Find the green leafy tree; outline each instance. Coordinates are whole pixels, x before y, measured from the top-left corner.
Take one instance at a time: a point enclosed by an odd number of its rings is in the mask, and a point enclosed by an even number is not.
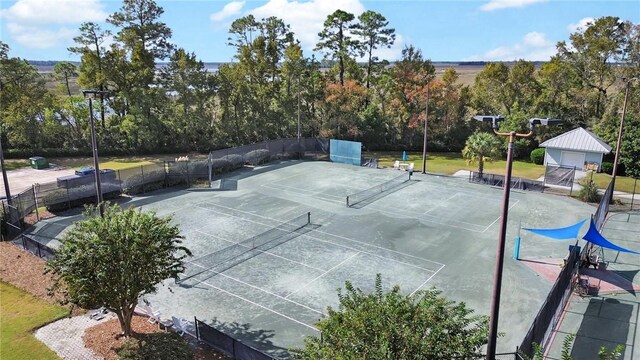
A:
[[[403,295],[397,285],[390,291],[383,291],[381,277],[378,273],[375,283],[375,291],[371,294],[355,288],[347,280],[344,291],[339,289],[339,309],[328,308],[328,316],[316,324],[321,332],[321,337],[312,336],[305,339],[305,348],[295,351],[295,357],[301,359],[437,359],[474,358],[479,357],[481,348],[488,340],[488,317],[476,315],[463,303],[456,303],[440,296],[440,292],[433,289],[416,293],[412,295]]]
[[[159,283],[168,278],[177,278],[180,273],[184,271],[184,259],[191,254],[189,250],[181,245],[181,237],[178,228],[170,224],[171,218],[159,218],[152,212],[144,212],[131,208],[122,210],[116,205],[105,206],[103,218],[96,215],[96,208],[90,208],[85,212],[86,220],[79,221],[65,234],[63,242],[54,259],[47,262],[45,271],[53,273],[56,281],[51,291],[62,291],[67,301],[82,306],[103,306],[118,316],[123,335],[127,337],[132,336],[131,321],[138,299],[143,295],[155,292]]]
[[[324,50],[327,58],[338,61],[339,71],[339,77],[340,85],[344,86],[345,70],[347,59],[352,57],[357,49],[358,43],[353,40],[349,34],[349,31],[353,26],[352,22],[355,18],[353,14],[341,10],[337,10],[328,16],[324,23],[324,29],[318,35],[320,39],[314,50]]]
[[[611,87],[616,81],[616,68],[610,64],[623,61],[627,39],[626,34],[629,27],[617,17],[611,16],[599,18],[588,24],[585,29],[581,29],[570,35],[570,45],[563,41],[557,44],[558,54],[563,61],[569,64],[576,77],[574,88],[577,93],[581,93],[583,103],[587,108],[584,121],[588,126],[597,123],[603,114],[606,107],[608,92]]]
[[[63,61],[55,64],[53,68],[53,72],[52,74],[54,78],[58,80],[62,80],[67,93],[70,98],[71,92],[69,81],[70,78],[78,76],[77,67],[73,64],[69,62]]]
[[[369,90],[370,86],[372,73],[374,65],[379,59],[373,55],[374,50],[383,47],[391,48],[395,41],[395,29],[387,27],[389,23],[387,19],[382,15],[374,11],[369,10],[362,13],[358,18],[359,22],[354,25],[352,30],[353,34],[361,38],[359,48],[361,55],[366,56],[367,60],[366,89]]]
[[[402,59],[396,63],[390,73],[393,79],[392,84],[392,95],[389,108],[389,115],[392,119],[394,130],[403,145],[407,143],[410,149],[416,141],[421,143],[421,136],[419,140],[417,135],[422,135],[421,124],[425,117],[426,91],[427,84],[435,77],[435,68],[430,60],[423,58],[422,51],[412,45],[408,45],[402,51]]]
[[[8,55],[9,47],[3,42],[0,47],[2,52],[0,60],[0,123],[3,127],[2,131],[7,137],[8,143],[4,146],[27,149],[41,147],[42,141],[40,134],[40,126],[44,116],[45,109],[49,106],[52,97],[48,93],[45,86],[45,79],[38,73],[37,68],[29,64],[26,60]]]
[[[620,153],[620,161],[625,167],[625,172],[627,176],[637,179],[640,179],[640,117],[636,116],[629,116],[625,117],[625,128],[621,145]]]
[[[462,155],[466,159],[468,163],[478,163],[478,173],[482,178],[485,160],[491,162],[496,157],[500,156],[503,146],[503,144],[498,137],[490,133],[482,132],[476,132],[467,139],[465,147],[462,151]]]
[[[110,30],[102,30],[98,24],[91,22],[85,22],[79,27],[80,34],[73,39],[77,46],[67,48],[72,53],[81,55],[81,62],[78,72],[78,83],[86,89],[98,89],[105,92],[107,77],[104,70],[104,58],[106,50],[103,45],[106,40],[112,36]],[[101,122],[103,129],[105,126],[105,100],[103,95],[100,96],[101,112]]]

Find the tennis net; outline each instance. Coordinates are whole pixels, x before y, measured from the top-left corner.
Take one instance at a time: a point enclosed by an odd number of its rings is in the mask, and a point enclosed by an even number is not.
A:
[[[347,196],[346,199],[346,203],[347,207],[351,207],[366,200],[373,198],[378,195],[389,191],[397,188],[411,179],[411,173],[407,172],[390,180],[367,189]]]
[[[177,282],[180,283],[204,273],[209,272],[219,273],[251,258],[259,254],[275,247],[299,235],[298,231],[306,227],[311,223],[311,214],[308,212],[288,221],[280,224],[262,233],[240,242],[210,253],[201,257],[186,263],[184,273]]]

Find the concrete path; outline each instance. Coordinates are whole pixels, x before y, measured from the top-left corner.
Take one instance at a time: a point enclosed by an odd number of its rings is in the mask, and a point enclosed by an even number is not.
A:
[[[96,360],[103,359],[84,346],[83,338],[86,329],[114,318],[116,314],[108,314],[104,319],[97,321],[90,318],[88,314],[85,315],[62,319],[38,329],[35,333],[35,337],[41,341],[63,359],[68,360]]]
[[[58,177],[75,174],[75,170],[51,164],[50,168],[38,170],[30,168],[24,168],[8,171],[7,175],[10,189],[13,196],[24,190],[31,187],[35,183],[43,183],[55,181]],[[4,183],[0,181],[0,196],[6,196]]]

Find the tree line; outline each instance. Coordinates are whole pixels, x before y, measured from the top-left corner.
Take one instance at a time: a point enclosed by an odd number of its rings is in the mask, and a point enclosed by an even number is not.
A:
[[[319,136],[362,141],[367,149],[420,149],[429,88],[428,140],[429,151],[461,151],[467,138],[482,126],[469,120],[474,114],[503,114],[507,119],[501,127],[511,130],[524,130],[529,117],[553,117],[565,120],[563,127],[542,129],[534,139],[519,141],[516,156],[527,157],[541,140],[578,126],[590,128],[614,146],[624,94],[623,79],[640,76],[640,25],[611,16],[599,18],[571,35],[568,42],[558,42],[556,55],[539,67],[527,60],[487,63],[470,86],[460,84],[458,72],[452,67],[439,74],[422,49],[406,44],[399,60],[392,63],[375,55],[377,50],[394,45],[396,32],[382,14],[368,10],[357,16],[338,9],[327,17],[315,48],[324,57],[306,56],[290,26],[277,17],[257,19],[251,14],[234,20],[229,30],[228,45],[235,49],[234,61],[220,66],[217,72],[209,72],[195,54],[171,42],[172,31],[161,19],[164,10],[152,0],[124,0],[121,8],[106,19],[109,29],[92,22],[83,23],[69,51],[80,56],[80,66],[65,62],[57,62],[51,75],[40,74],[26,60],[10,56],[9,46],[0,42],[0,86],[2,133],[5,147],[35,152],[44,149],[88,150],[90,145],[88,103],[81,95],[73,92],[75,81],[80,88],[110,91],[110,95],[93,101],[101,153],[148,153],[172,151],[204,151],[296,135],[299,117],[302,136]],[[640,122],[640,90],[632,83],[627,104],[628,128],[637,133]],[[53,81],[58,87],[46,86]]]

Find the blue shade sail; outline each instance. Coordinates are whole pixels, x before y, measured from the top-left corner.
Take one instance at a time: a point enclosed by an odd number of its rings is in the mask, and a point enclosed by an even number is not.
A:
[[[612,243],[603,237],[597,229],[592,219],[590,225],[588,232],[583,236],[583,239],[596,245],[606,248],[622,252],[632,253],[636,254],[640,254],[640,253],[621,247]]]
[[[570,239],[574,239],[578,238],[578,233],[584,223],[585,223],[586,219],[574,225],[567,227],[551,229],[541,229],[525,228],[523,229],[537,234],[543,236],[554,239],[561,240]]]

